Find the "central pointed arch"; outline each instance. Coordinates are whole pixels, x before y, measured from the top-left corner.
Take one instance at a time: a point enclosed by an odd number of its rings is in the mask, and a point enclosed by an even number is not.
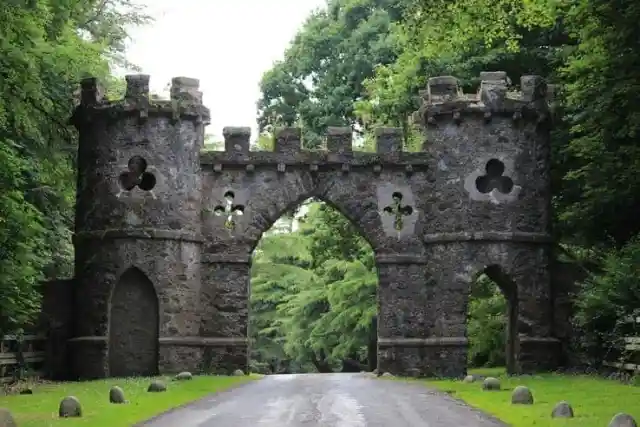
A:
[[[112,292],[110,304],[109,343],[109,374],[113,377],[144,376],[158,375],[159,340],[159,311],[157,294],[151,281],[138,267],[131,267],[122,273]]]
[[[250,291],[251,308],[249,333],[252,345],[252,358],[265,372],[308,372],[312,364],[317,372],[357,372],[376,369],[377,363],[377,293],[379,278],[374,248],[366,234],[344,207],[326,197],[306,194],[276,213],[281,216],[311,202],[310,219],[318,214],[323,216],[324,221],[308,223],[302,219],[303,215],[292,220],[299,226],[272,227],[277,223],[277,217],[268,223],[272,232],[260,238],[252,248],[253,258]],[[303,339],[298,350],[311,365],[281,364],[266,363],[261,348],[268,348],[271,352],[275,346],[269,343],[283,342],[277,327],[271,326],[269,310],[284,313],[290,324],[299,325],[299,331],[291,334],[297,339],[308,333],[310,337],[321,337],[319,347],[307,348],[308,340]],[[334,337],[330,334],[344,334],[346,329],[359,336],[353,342],[366,345],[362,347],[353,344],[337,353],[332,352],[342,340]],[[356,238],[350,245],[335,244],[336,239],[319,237],[320,245],[311,244],[307,247],[304,242],[309,233],[321,236],[332,236],[341,241],[340,230],[345,230],[346,239]],[[335,329],[336,320],[347,312],[352,314],[343,318],[341,322],[354,323],[351,328]],[[329,230],[319,224],[331,224],[335,234],[327,234]],[[325,251],[326,246],[339,247],[345,251]],[[288,243],[274,245],[276,239]],[[267,248],[257,245],[260,241],[265,242]],[[267,335],[256,331],[269,330]]]
[[[249,252],[252,253],[260,240],[264,232],[270,229],[275,223],[280,218],[288,212],[292,211],[300,206],[307,200],[311,199],[325,204],[338,212],[350,222],[373,249],[374,253],[378,253],[379,242],[379,238],[374,229],[362,225],[368,219],[359,217],[355,213],[355,212],[339,200],[322,193],[314,189],[314,191],[301,193],[283,203],[278,203],[273,209],[260,213],[254,221],[249,230],[250,241]],[[365,213],[378,215],[374,208],[371,212]]]

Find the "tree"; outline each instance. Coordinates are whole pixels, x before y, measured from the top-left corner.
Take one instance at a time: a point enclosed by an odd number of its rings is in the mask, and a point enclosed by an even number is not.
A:
[[[144,17],[139,10],[124,7],[133,4],[127,0],[85,2],[53,0],[4,2],[0,7],[0,87],[0,254],[0,333],[25,326],[37,312],[39,302],[38,283],[45,278],[70,276],[73,264],[71,233],[74,217],[76,135],[66,124],[73,108],[80,79],[88,74],[108,78],[111,64],[105,57],[122,54],[127,25],[142,22]],[[116,79],[106,79],[117,85]],[[91,36],[83,36],[83,30]]]
[[[389,32],[393,22],[400,18],[399,1],[387,0],[333,0],[327,3],[327,8],[312,13],[285,52],[284,59],[264,74],[260,84],[262,95],[258,105],[258,122],[261,131],[274,126],[300,126],[303,130],[304,145],[311,148],[319,147],[327,126],[352,126],[357,132],[360,124],[354,113],[354,101],[367,96],[363,83],[365,79],[373,76],[376,65],[391,63],[394,59]]]

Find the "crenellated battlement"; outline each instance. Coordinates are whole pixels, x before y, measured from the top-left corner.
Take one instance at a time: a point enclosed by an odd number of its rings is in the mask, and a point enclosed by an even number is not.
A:
[[[391,167],[402,166],[412,171],[425,165],[428,159],[428,153],[403,152],[403,134],[400,128],[379,128],[375,130],[376,153],[353,151],[353,130],[349,127],[328,127],[325,136],[325,144],[321,149],[307,150],[302,147],[302,129],[293,127],[277,128],[274,133],[274,151],[250,151],[251,130],[247,127],[225,127],[223,131],[225,151],[202,151],[200,157],[202,165],[214,165],[214,170],[221,172],[223,167],[247,166],[248,170],[260,165],[277,165],[279,171],[284,172],[291,166],[309,167],[311,171],[319,171],[318,164],[334,169],[337,164],[345,174],[353,167],[374,166],[374,170],[381,170],[376,166],[386,165]]]
[[[105,118],[117,119],[122,117],[137,116],[139,120],[143,122],[150,117],[165,117],[175,120],[193,120],[197,123],[208,124],[210,116],[209,109],[202,104],[202,94],[199,90],[199,80],[186,77],[176,77],[172,79],[170,91],[170,100],[152,99],[149,88],[150,76],[143,74],[125,75],[126,85],[125,95],[123,99],[115,100],[109,100],[105,98],[103,86],[99,80],[94,77],[86,78],[81,81],[80,102],[70,121],[77,127],[96,120]]]
[[[437,126],[438,122],[449,117],[456,123],[460,124],[465,117],[474,117],[481,118],[486,123],[490,123],[495,116],[509,117],[516,122],[522,120],[531,120],[539,122],[546,122],[550,117],[549,103],[553,100],[554,86],[548,86],[542,77],[533,75],[522,76],[520,80],[520,91],[515,91],[506,72],[500,71],[481,72],[480,77],[481,82],[478,92],[474,94],[464,94],[461,88],[459,80],[452,76],[442,76],[429,78],[427,89],[421,92],[422,104],[419,110],[415,113],[414,121],[425,128]]]

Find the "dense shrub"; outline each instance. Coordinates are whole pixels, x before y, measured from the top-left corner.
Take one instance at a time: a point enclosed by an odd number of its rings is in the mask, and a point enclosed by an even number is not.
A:
[[[574,325],[581,332],[577,337],[578,348],[586,357],[588,363],[599,365],[604,360],[610,358],[621,349],[623,342],[622,338],[626,335],[635,335],[634,325],[626,320],[632,317],[640,316],[640,287],[638,279],[640,275],[640,237],[636,236],[619,250],[612,249],[606,252],[600,257],[601,272],[593,275],[586,279],[580,286],[575,299],[575,308]]]

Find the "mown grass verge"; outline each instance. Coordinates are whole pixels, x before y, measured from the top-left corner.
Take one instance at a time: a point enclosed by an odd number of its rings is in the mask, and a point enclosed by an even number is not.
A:
[[[260,378],[260,376],[253,375],[249,376],[195,376],[190,381],[173,381],[172,377],[157,377],[167,384],[167,392],[149,393],[146,389],[153,378],[120,378],[83,382],[55,383],[44,383],[33,387],[33,395],[16,395],[0,396],[0,407],[8,408],[12,412],[19,427],[56,427],[60,426],[127,427],[150,418],[168,410],[217,392]],[[58,409],[60,401],[69,394],[77,397],[82,404],[83,417],[62,419],[58,418]],[[110,404],[109,399],[109,390],[114,384],[122,388],[129,403],[125,404]]]
[[[616,413],[625,412],[640,420],[640,388],[615,381],[596,377],[581,375],[547,374],[533,376],[511,377],[506,375],[504,369],[479,369],[470,370],[470,374],[496,377],[500,379],[502,391],[483,391],[481,387],[482,381],[467,384],[457,380],[417,380],[428,386],[442,391],[515,427],[606,427]],[[528,386],[534,396],[534,405],[511,405],[511,391],[518,385]],[[563,400],[568,401],[574,409],[575,417],[571,419],[552,419],[551,414],[554,405]]]

